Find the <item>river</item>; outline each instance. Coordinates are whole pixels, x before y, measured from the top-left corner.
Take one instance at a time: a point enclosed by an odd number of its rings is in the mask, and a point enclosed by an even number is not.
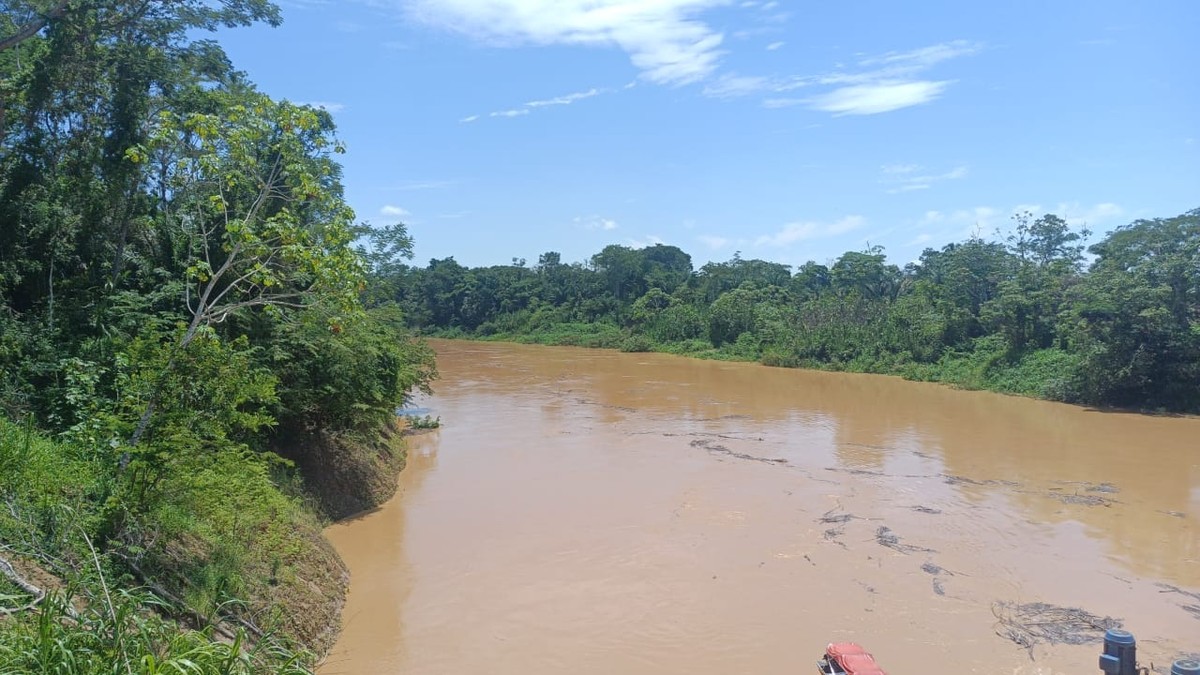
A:
[[[1138,638],[1140,661],[1162,667],[1181,654],[1200,652],[1200,419],[1107,412],[876,376],[817,372],[609,351],[435,340],[441,376],[434,395],[420,403],[442,419],[442,429],[414,439],[397,496],[383,507],[326,530],[353,574],[342,634],[320,674],[787,674],[816,672],[813,663],[828,641],[861,641],[891,673],[1097,673],[1097,645],[1036,645],[1029,651],[996,634],[1014,604],[1040,602],[1121,619]]]

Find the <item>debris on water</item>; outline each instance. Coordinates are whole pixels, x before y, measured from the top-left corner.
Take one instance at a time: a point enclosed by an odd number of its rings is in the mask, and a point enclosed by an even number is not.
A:
[[[934,578],[932,581],[932,587],[935,594],[939,596],[945,596],[945,590],[943,585],[940,579]]]
[[[993,613],[998,621],[995,631],[998,636],[1006,638],[1028,650],[1032,659],[1032,649],[1039,644],[1055,645],[1059,644],[1078,645],[1098,643],[1102,641],[1104,632],[1109,629],[1122,627],[1121,620],[1106,616],[1101,617],[1079,608],[1062,607],[1040,602],[1027,603],[997,602],[993,604]]]
[[[927,562],[921,565],[921,569],[928,574],[937,576],[946,570],[937,565],[931,562]]]
[[[1195,618],[1200,620],[1200,593],[1188,591],[1172,585],[1164,583],[1157,583],[1156,586],[1160,589],[1159,593],[1172,593],[1179,594],[1196,602],[1198,604],[1179,604],[1180,607]]]
[[[1176,511],[1167,511],[1159,510],[1156,512],[1166,515],[1182,519],[1186,518],[1186,514],[1182,512]]]
[[[828,524],[844,524],[856,518],[853,514],[847,513],[836,513],[832,512],[827,512],[820,518],[818,522]]]
[[[1109,483],[1103,483],[1091,486],[1086,488],[1086,491],[1091,492],[1113,493],[1114,494],[1120,492],[1120,488]]]
[[[826,467],[827,471],[844,473],[852,475],[862,475],[880,477],[886,476],[886,474],[880,471],[863,469],[832,467]]]
[[[824,531],[824,538],[825,540],[839,545],[846,549],[846,545],[838,539],[845,531],[841,528],[832,528]]]
[[[1014,487],[1020,484],[1014,481],[994,479],[978,480],[966,477],[949,474],[942,474],[946,484],[953,485],[993,486],[1005,486]]]
[[[1119,503],[1118,500],[1113,499],[1091,494],[1065,494],[1050,492],[1048,495],[1066,504],[1070,504],[1088,506],[1100,506],[1109,507],[1115,503]]]
[[[888,526],[880,526],[876,532],[875,539],[879,544],[905,554],[916,552],[926,552],[933,553],[937,551],[931,549],[902,543],[900,537],[893,532]]]
[[[938,509],[927,507],[922,505],[919,505],[912,507],[914,511],[927,514],[934,515],[938,515],[942,514],[942,511]]]
[[[739,459],[754,461],[773,464],[788,464],[787,460],[780,458],[766,458],[747,454],[734,451],[723,445],[717,444],[712,441],[703,439],[698,439],[690,442],[690,446],[703,448],[711,454],[721,454],[730,456]]]

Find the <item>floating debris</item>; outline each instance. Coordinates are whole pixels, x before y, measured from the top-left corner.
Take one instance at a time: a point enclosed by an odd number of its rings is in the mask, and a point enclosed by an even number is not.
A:
[[[993,479],[979,480],[969,478],[950,474],[941,474],[946,484],[953,485],[993,486],[1004,486],[1015,487],[1020,485],[1014,481]]]
[[[942,514],[942,511],[938,509],[927,507],[922,505],[918,505],[911,508],[914,509],[912,510],[922,513],[933,515],[938,515]]]
[[[945,590],[943,585],[940,579],[934,578],[932,581],[932,587],[935,594],[939,596],[945,596]]]
[[[1186,518],[1186,514],[1182,512],[1176,511],[1167,511],[1159,510],[1156,512],[1166,515],[1182,519]]]
[[[1032,659],[1032,649],[1039,644],[1059,644],[1078,645],[1098,643],[1102,641],[1104,632],[1109,629],[1123,627],[1119,619],[1098,616],[1079,608],[1062,607],[1040,602],[1029,603],[995,602],[993,606],[993,613],[998,621],[995,631],[998,636],[1006,638],[1028,650]]]
[[[739,459],[754,461],[773,464],[787,464],[788,460],[780,458],[766,458],[747,454],[734,451],[724,446],[709,440],[697,439],[690,442],[691,447],[698,447],[703,448],[712,454],[721,454],[730,456]]]
[[[1181,595],[1197,602],[1199,604],[1180,604],[1180,607],[1200,621],[1200,593],[1191,592],[1169,584],[1163,583],[1157,583],[1156,586],[1160,589],[1159,593],[1173,593]]]
[[[900,537],[893,532],[888,526],[880,526],[876,532],[875,538],[877,543],[884,546],[905,554],[916,552],[936,553],[934,549],[916,546],[902,543]]]
[[[832,512],[827,512],[817,521],[826,524],[844,524],[856,518],[853,514],[845,513],[836,514]]]
[[[947,571],[939,566],[931,562],[926,562],[921,566],[921,570],[931,575],[938,575]]]
[[[880,471],[863,469],[859,469],[835,467],[826,467],[827,471],[843,473],[854,475],[862,475],[878,477],[885,477],[888,475]]]
[[[1120,492],[1120,488],[1109,483],[1103,483],[1091,486],[1086,488],[1086,491],[1091,492],[1111,493],[1114,494]]]
[[[1050,492],[1049,496],[1066,504],[1070,504],[1088,506],[1100,506],[1109,507],[1115,503],[1119,503],[1118,500],[1113,499],[1090,494],[1065,494]]]

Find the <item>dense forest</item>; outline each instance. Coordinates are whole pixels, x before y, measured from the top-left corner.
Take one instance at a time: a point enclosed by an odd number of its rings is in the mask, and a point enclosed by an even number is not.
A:
[[[368,290],[412,251],[403,226],[375,229],[358,224],[343,199],[334,124],[328,112],[268,98],[237,70],[209,34],[218,29],[281,21],[278,8],[266,0],[12,0],[0,8],[0,672],[160,673],[306,672],[334,635],[347,581],[344,566],[319,534],[324,518],[379,503],[403,457],[394,422],[397,407],[436,375],[431,350],[410,337],[393,302]]]
[[[990,240],[978,237],[924,251],[919,260],[903,267],[889,263],[880,247],[847,253],[825,265],[810,261],[794,270],[786,265],[739,257],[693,269],[691,256],[674,246],[658,245],[637,249],[611,244],[584,263],[564,264],[558,252],[543,253],[533,267],[524,263],[467,269],[451,258],[431,261],[426,267],[396,269],[389,279],[392,292],[415,329],[442,335],[619,348],[628,351],[660,351],[716,358],[757,360],[769,365],[882,373],[1092,405],[1195,412],[1200,409],[1200,209],[1179,216],[1132,222],[1086,248],[1088,234],[1054,215],[1016,214],[1010,234]]]

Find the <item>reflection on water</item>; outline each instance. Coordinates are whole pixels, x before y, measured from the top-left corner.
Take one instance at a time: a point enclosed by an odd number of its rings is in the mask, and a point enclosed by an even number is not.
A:
[[[1200,619],[1185,610],[1189,596],[1164,589],[1200,592],[1200,420],[1117,414],[879,377],[797,371],[642,354],[438,341],[440,380],[436,396],[420,403],[444,421],[441,431],[417,438],[396,499],[378,511],[328,530],[354,575],[343,635],[322,673],[663,673],[793,672],[806,669],[829,639],[857,639],[894,672],[1033,672],[1026,652],[994,635],[993,602],[1038,600],[1123,618],[1158,663],[1183,650],[1200,651]],[[1084,673],[1095,668],[1095,647],[1058,647],[1035,649],[1036,667]]]

